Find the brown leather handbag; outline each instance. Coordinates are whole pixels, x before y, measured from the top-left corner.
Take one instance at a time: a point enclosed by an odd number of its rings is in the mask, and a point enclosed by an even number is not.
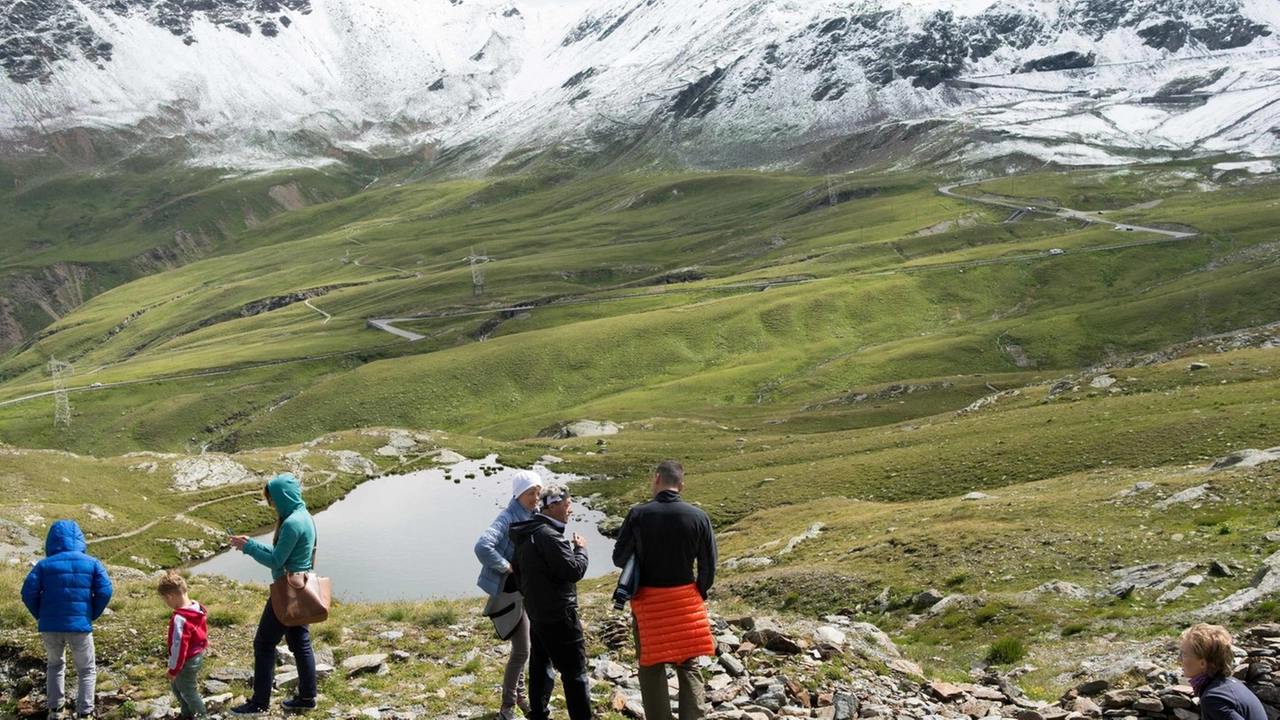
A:
[[[270,600],[275,615],[282,625],[291,627],[323,622],[328,618],[331,604],[331,578],[320,576],[313,572],[301,572],[291,573],[287,571],[270,585]],[[313,547],[312,567],[314,567],[316,549]]]

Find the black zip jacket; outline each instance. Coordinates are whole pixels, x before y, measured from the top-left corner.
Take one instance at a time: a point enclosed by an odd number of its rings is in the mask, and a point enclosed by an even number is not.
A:
[[[654,587],[674,587],[695,582],[704,600],[713,583],[717,558],[716,542],[709,518],[704,511],[685,502],[676,490],[662,490],[650,501],[633,507],[622,524],[612,555],[613,564],[621,568],[634,552],[639,559],[639,585]],[[697,565],[696,577],[694,571],[695,561]]]
[[[536,513],[531,520],[512,524],[507,532],[515,545],[513,562],[517,584],[523,597],[524,608],[533,623],[563,619],[566,608],[577,608],[576,583],[583,578],[588,567],[588,558],[585,548],[576,547],[553,522],[550,518]]]

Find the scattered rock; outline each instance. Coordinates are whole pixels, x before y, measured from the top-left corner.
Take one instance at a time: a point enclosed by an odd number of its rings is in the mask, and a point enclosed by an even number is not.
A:
[[[1134,486],[1118,493],[1115,497],[1126,497],[1140,493],[1150,489],[1154,487],[1154,483],[1149,481],[1141,481],[1134,484]]]
[[[1059,580],[1055,580],[1043,584],[1034,589],[1036,594],[1045,594],[1050,593],[1077,600],[1086,600],[1090,598],[1090,593],[1079,585]]]
[[[609,421],[578,420],[563,425],[555,435],[555,439],[564,439],[578,437],[591,437],[617,435],[621,426]]]
[[[1197,371],[1202,370],[1209,369],[1210,365],[1206,363],[1202,362],[1192,362],[1187,366],[1188,371]]]
[[[943,595],[935,589],[930,588],[917,595],[914,603],[917,608],[927,608],[935,606],[944,599]]]
[[[341,666],[350,678],[358,675],[367,673],[384,674],[387,669],[385,664],[389,656],[384,653],[359,655],[343,660]]]
[[[175,490],[185,492],[231,484],[260,481],[259,476],[233,460],[229,456],[218,453],[207,453],[196,457],[177,460],[173,466],[174,474],[172,483]]]
[[[1253,467],[1280,459],[1280,447],[1274,447],[1266,450],[1246,449],[1233,452],[1217,460],[1212,464],[1211,469],[1218,470],[1234,467],[1244,468]]]
[[[1265,559],[1262,565],[1255,573],[1251,583],[1251,587],[1243,589],[1221,600],[1204,607],[1200,612],[1207,616],[1219,616],[1237,612],[1249,607],[1263,598],[1280,590],[1280,551]]]
[[[433,463],[441,464],[452,465],[466,461],[466,457],[452,450],[446,448],[439,451],[432,459]]]
[[[1194,502],[1200,500],[1217,500],[1209,492],[1209,484],[1205,484],[1189,488],[1154,504],[1153,507],[1158,510],[1165,510],[1174,504]]]
[[[828,626],[823,626],[816,629],[813,634],[814,639],[820,643],[824,643],[839,647],[843,646],[847,640],[845,633],[834,627]]]
[[[806,540],[815,538],[825,529],[825,524],[821,522],[815,522],[809,526],[805,533],[795,537],[791,538],[785,548],[779,551],[779,555],[787,554],[793,551],[798,544]]]
[[[777,653],[786,654],[796,654],[804,651],[805,647],[793,639],[776,630],[767,628],[749,631],[744,634],[744,640],[755,645]]]

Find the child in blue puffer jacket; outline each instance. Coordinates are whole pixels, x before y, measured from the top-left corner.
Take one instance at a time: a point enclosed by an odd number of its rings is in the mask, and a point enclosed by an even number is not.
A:
[[[47,706],[51,717],[61,713],[64,700],[65,652],[69,647],[79,680],[75,711],[79,719],[93,716],[96,680],[95,652],[92,633],[94,621],[104,612],[112,595],[113,587],[103,564],[96,558],[86,554],[87,543],[78,524],[71,520],[60,520],[53,523],[48,532],[45,547],[46,557],[37,563],[25,579],[21,594],[24,603],[36,621],[47,653]]]

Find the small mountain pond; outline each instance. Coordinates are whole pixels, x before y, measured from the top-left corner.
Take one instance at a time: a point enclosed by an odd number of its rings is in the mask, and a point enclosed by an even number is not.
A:
[[[480,460],[468,460],[452,466],[372,479],[360,485],[342,499],[315,515],[318,536],[317,571],[332,578],[335,597],[341,600],[378,602],[483,596],[475,583],[481,568],[473,550],[476,541],[510,499],[511,478],[518,469],[501,467],[494,473],[496,455]],[[566,533],[578,532],[586,538],[589,561],[588,578],[614,572],[610,557],[614,541],[599,534],[596,524],[604,515],[588,508],[577,497]],[[238,551],[227,551],[189,568],[195,574],[218,574],[241,581],[270,582],[270,571]],[[552,473],[540,465],[534,469],[548,482],[572,483],[576,476]],[[255,536],[269,544],[271,533]],[[487,478],[481,466],[491,469]]]

